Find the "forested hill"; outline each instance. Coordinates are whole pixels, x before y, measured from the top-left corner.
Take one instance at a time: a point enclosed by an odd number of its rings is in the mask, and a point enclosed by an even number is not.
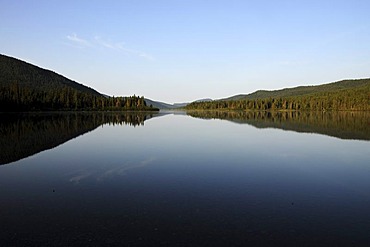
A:
[[[189,110],[250,110],[265,111],[288,110],[324,111],[370,111],[370,79],[361,79],[357,80],[347,80],[316,86],[307,86],[271,91],[257,91],[254,93],[246,95],[240,95],[220,100],[209,102],[194,102],[185,107]]]
[[[111,97],[103,95],[93,89],[71,80],[63,76],[49,70],[44,69],[20,60],[0,54],[0,112],[40,111],[72,111],[87,110],[98,111],[102,110],[125,111],[136,111],[159,110],[151,106],[147,106],[144,97],[133,96],[129,97]]]
[[[71,80],[52,71],[44,69],[23,61],[10,57],[0,54],[0,87],[10,87],[16,85],[20,87],[27,87],[31,88],[35,90],[44,91],[49,91],[57,89],[62,89],[65,87],[69,87],[77,90],[81,92],[89,93],[93,95],[100,96],[100,93],[93,89]]]
[[[245,99],[249,100],[269,98],[287,97],[298,96],[328,92],[339,90],[350,89],[370,85],[370,78],[368,79],[346,80],[319,85],[313,86],[301,86],[292,88],[288,88],[277,90],[259,90],[250,94],[242,94],[223,99],[221,100],[240,100]]]

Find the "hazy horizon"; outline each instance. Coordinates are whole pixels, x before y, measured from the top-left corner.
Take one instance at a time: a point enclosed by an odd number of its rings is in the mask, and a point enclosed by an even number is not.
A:
[[[70,1],[56,2],[44,1],[30,2],[1,0],[0,19],[2,26],[0,30],[0,54],[14,57],[52,71],[109,95],[142,95],[149,99],[170,103],[188,102],[205,98],[219,99],[238,94],[247,94],[261,89],[272,90],[304,85],[315,85],[347,79],[370,78],[370,17],[367,13],[370,6],[369,1],[310,1],[298,3],[294,1],[142,1],[91,1],[87,3]]]

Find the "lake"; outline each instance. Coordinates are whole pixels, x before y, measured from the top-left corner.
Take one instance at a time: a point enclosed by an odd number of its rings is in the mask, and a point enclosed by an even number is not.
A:
[[[255,112],[161,112],[155,113],[78,113],[0,115],[0,246],[295,246],[368,246],[370,240],[370,113],[346,112],[341,113]]]

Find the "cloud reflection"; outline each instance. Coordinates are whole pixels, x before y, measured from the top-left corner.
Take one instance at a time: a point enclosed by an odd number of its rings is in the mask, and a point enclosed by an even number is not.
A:
[[[85,171],[87,170],[75,172],[78,174],[73,174],[73,176],[69,178],[69,182],[76,184],[80,184],[80,182],[89,178],[91,178],[99,182],[111,179],[112,177],[119,176],[124,176],[129,171],[135,169],[144,167],[154,162],[157,159],[154,157],[148,157],[148,158],[141,161],[137,163],[131,164],[133,163],[127,163],[120,165],[115,165],[113,164],[108,167],[106,166],[95,167],[91,167],[91,169],[87,171]]]

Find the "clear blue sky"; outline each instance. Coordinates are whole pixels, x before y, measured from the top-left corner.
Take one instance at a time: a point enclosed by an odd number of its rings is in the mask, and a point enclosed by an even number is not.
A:
[[[370,0],[327,1],[323,0],[299,1],[228,0],[222,1],[182,0],[81,1],[44,1],[0,0],[0,53],[18,58],[51,70],[110,95],[144,95],[145,97],[170,103],[191,101],[201,98],[220,98],[242,93],[249,93],[259,89],[277,89],[300,85],[314,85],[349,78],[370,78]]]

